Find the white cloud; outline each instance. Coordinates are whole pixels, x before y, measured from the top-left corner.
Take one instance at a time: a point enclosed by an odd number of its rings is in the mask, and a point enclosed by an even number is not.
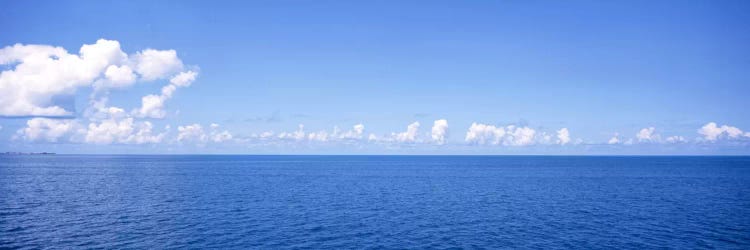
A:
[[[471,144],[486,145],[484,144],[512,146],[526,146],[534,144],[537,134],[534,129],[527,127],[519,127],[514,125],[510,125],[505,127],[498,127],[491,125],[473,123],[468,130],[465,139],[465,141]],[[544,135],[543,134],[541,140],[543,140]]]
[[[153,95],[153,94],[142,97],[141,103],[141,107],[133,112],[136,116],[144,118],[163,118],[166,116],[165,101],[171,98],[178,87],[188,87],[195,79],[198,73],[191,71],[185,71],[187,72],[182,72],[171,78],[170,82],[171,83],[163,87],[160,95]]]
[[[75,120],[67,119],[34,118],[27,121],[27,127],[17,130],[17,137],[23,138],[24,140],[31,141],[42,141],[55,142],[62,141],[62,138],[70,135],[76,132],[79,126]]]
[[[619,138],[619,133],[615,133],[613,137],[608,140],[607,144],[614,145],[612,144],[617,144],[621,143],[621,142]]]
[[[66,141],[79,143],[108,144],[116,143],[121,144],[131,144],[160,143],[165,136],[165,133],[153,134],[153,125],[149,122],[139,122],[128,116],[123,109],[116,107],[106,107],[106,99],[98,101],[92,103],[92,107],[86,112],[90,121],[88,126],[80,125],[80,120],[67,119],[33,118],[27,121],[27,126],[17,132],[17,137],[23,138],[30,141],[34,141],[41,140],[54,142],[66,140]]]
[[[80,50],[80,55],[70,54],[63,48],[44,45],[26,45],[18,44],[0,49],[0,64],[12,64],[17,63],[12,70],[6,70],[0,73],[0,115],[13,116],[57,116],[70,115],[71,113],[53,102],[53,97],[61,95],[69,95],[74,94],[77,88],[90,85],[99,77],[108,65],[119,63],[124,59],[125,55],[120,49],[119,42],[102,39],[91,45],[83,45]]]
[[[143,79],[148,81],[165,78],[181,70],[183,67],[182,61],[178,58],[175,50],[162,50],[146,49],[146,50],[139,52],[133,56],[136,64],[135,70]]]
[[[181,142],[193,141],[200,142],[204,142],[207,138],[203,129],[200,124],[193,124],[189,125],[183,126],[178,126],[178,135],[177,140]]]
[[[681,136],[671,136],[669,137],[668,137],[664,140],[668,143],[683,143],[688,141],[683,137]]]
[[[316,132],[310,133],[308,135],[308,140],[313,141],[317,141],[324,142],[328,141],[328,133],[325,131],[318,131],[320,132]]]
[[[220,143],[224,142],[231,141],[233,138],[232,134],[228,131],[226,130],[220,131],[218,130],[220,126],[214,123],[210,125],[211,131],[209,135],[210,140],[215,143]]]
[[[365,127],[364,125],[360,123],[353,126],[352,129],[340,134],[339,137],[341,139],[348,139],[357,140],[362,139]],[[338,129],[334,127],[334,136],[338,133]]]
[[[493,125],[489,125],[476,123],[472,123],[466,134],[465,141],[472,144],[477,144],[481,145],[488,144],[497,145],[501,143],[503,138],[505,135],[505,131],[503,127],[497,127]]]
[[[435,120],[433,126],[431,130],[431,137],[433,141],[434,142],[439,145],[441,145],[445,144],[445,140],[448,132],[448,124],[447,120],[443,119],[439,119],[441,120]]]
[[[233,139],[233,135],[229,131],[225,130],[221,131],[219,129],[220,125],[215,123],[210,124],[208,134],[201,125],[196,123],[197,124],[193,124],[182,126],[178,126],[178,130],[177,141],[182,142],[194,142],[200,144],[198,145],[208,142],[220,143],[230,141]]]
[[[119,66],[115,65],[111,65],[106,68],[104,75],[105,79],[103,79],[93,84],[96,89],[117,88],[124,88],[130,86],[136,82],[137,77],[130,67],[126,65]]]
[[[416,142],[417,138],[417,134],[420,126],[420,122],[416,122],[409,124],[406,131],[399,133],[393,133],[392,136],[395,141],[403,143],[412,143]]]
[[[193,81],[194,83],[196,76],[197,78],[197,73],[193,71],[187,71],[185,72],[181,72],[170,79],[170,83],[178,87],[185,87],[189,86]]]
[[[280,139],[284,139],[301,140],[305,139],[304,125],[303,124],[299,124],[298,126],[298,130],[297,130],[293,132],[283,132],[278,135],[279,140]]]
[[[558,141],[557,139],[557,144],[564,145],[570,142],[570,136],[569,132],[567,128],[563,128],[557,131],[556,130]]]
[[[155,118],[162,118],[166,116],[166,112],[164,109],[164,103],[166,98],[160,95],[149,95],[142,97],[142,103],[140,108],[133,113],[138,117]]]
[[[639,142],[659,142],[661,137],[657,134],[655,134],[655,128],[653,127],[647,127],[649,128],[644,128],[639,131],[636,135],[636,139],[637,138]]]
[[[272,138],[274,137],[274,133],[270,131],[267,131],[262,133],[258,136],[262,139]]]
[[[165,133],[153,134],[153,126],[149,121],[141,122],[135,122],[133,118],[130,117],[122,119],[111,118],[102,121],[89,123],[84,142],[98,144],[110,144],[114,143],[129,144],[135,144],[158,143],[162,141],[165,136]]]
[[[534,137],[537,132],[533,129],[526,127],[516,127],[512,125],[507,127],[506,140],[506,145],[519,146],[525,146],[530,145],[534,143]]]
[[[81,47],[78,54],[71,54],[63,48],[44,45],[28,45],[18,44],[0,49],[0,65],[9,65],[12,69],[1,71],[0,76],[0,115],[9,116],[65,116],[73,114],[54,101],[59,96],[74,95],[79,88],[92,86],[98,90],[110,88],[120,88],[130,86],[138,80],[136,73],[144,80],[153,80],[167,77],[183,68],[182,63],[174,50],[158,50],[148,49],[129,56],[121,50],[120,43],[112,40],[99,39],[93,44],[86,44]],[[177,75],[175,86],[183,86],[191,80],[189,75]],[[150,99],[152,105],[159,106],[155,99]],[[151,114],[162,114],[158,112],[147,112]]]
[[[710,141],[715,141],[722,138],[728,138],[735,139],[742,136],[750,137],[750,133],[743,133],[743,131],[736,127],[725,125],[718,127],[716,123],[712,122],[709,122],[698,130],[699,134],[703,135],[703,139]]]

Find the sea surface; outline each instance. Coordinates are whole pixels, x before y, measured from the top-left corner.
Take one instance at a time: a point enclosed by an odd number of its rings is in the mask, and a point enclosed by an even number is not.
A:
[[[291,248],[324,249],[460,248],[469,249],[522,248],[699,248],[750,249],[750,157],[588,157],[566,156],[167,156],[44,155],[6,156],[0,156],[0,249],[29,248],[127,248],[148,249],[185,248],[284,249]]]

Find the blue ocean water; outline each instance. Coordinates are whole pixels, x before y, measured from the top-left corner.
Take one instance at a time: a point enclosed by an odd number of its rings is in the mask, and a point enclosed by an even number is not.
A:
[[[0,248],[254,248],[265,249],[288,248],[558,248],[750,248],[750,157],[649,157],[459,156],[119,156],[30,155],[26,156],[0,156]]]

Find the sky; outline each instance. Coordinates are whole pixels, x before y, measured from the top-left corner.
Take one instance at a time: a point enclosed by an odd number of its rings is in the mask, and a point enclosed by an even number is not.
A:
[[[0,14],[0,151],[113,154],[425,154],[738,155],[750,155],[750,1],[235,1],[1,1]]]

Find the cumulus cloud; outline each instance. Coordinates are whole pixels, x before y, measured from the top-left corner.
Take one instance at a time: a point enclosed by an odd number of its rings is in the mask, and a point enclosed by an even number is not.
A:
[[[621,143],[621,140],[619,138],[619,133],[615,133],[612,138],[609,139],[607,143],[608,144],[612,145]]]
[[[16,138],[21,138],[28,141],[40,141],[55,142],[62,141],[64,137],[69,137],[78,130],[79,126],[75,120],[69,119],[33,118],[29,120],[28,119],[26,128],[19,129],[16,133]]]
[[[153,131],[153,126],[149,121],[143,122],[135,121],[134,118],[128,116],[123,109],[116,107],[107,107],[105,99],[93,103],[91,108],[88,112],[88,117],[90,122],[87,126],[78,119],[67,119],[33,118],[27,121],[26,127],[17,131],[16,138],[22,138],[28,141],[41,141],[60,142],[62,141],[80,143],[105,144],[133,144],[158,143],[162,141],[166,135],[166,132],[155,134]]]
[[[374,134],[370,133],[372,134],[369,134],[368,139],[368,141],[375,142],[373,141],[378,141],[379,138]]]
[[[304,125],[303,124],[299,124],[297,130],[293,132],[283,132],[278,135],[278,138],[281,139],[302,140],[305,139]]]
[[[534,143],[534,138],[536,131],[528,127],[516,127],[512,125],[507,127],[506,135],[507,137],[507,145],[520,146],[525,146],[530,145]]]
[[[394,133],[393,132],[392,137],[396,142],[405,143],[413,143],[417,141],[417,134],[420,126],[420,122],[413,122],[407,126],[407,130],[403,132],[398,133]]]
[[[563,128],[555,132],[557,132],[557,144],[564,145],[570,142],[570,136],[569,132],[567,128]]]
[[[702,126],[699,130],[698,128],[698,133],[702,135],[704,140],[711,141],[715,141],[719,139],[725,138],[730,139],[735,139],[743,136],[746,137],[750,137],[750,133],[743,133],[743,131],[736,127],[726,125],[722,125],[720,128],[715,122],[710,122]]]
[[[317,132],[313,132],[308,134],[308,140],[313,141],[317,141],[324,142],[328,141],[328,133],[325,131],[321,131]]]
[[[497,127],[493,125],[489,125],[477,123],[472,123],[466,134],[465,141],[470,144],[484,145],[486,144],[512,146],[526,146],[535,144],[537,133],[534,129],[524,126],[519,126],[511,125],[504,127]]]
[[[439,145],[441,145],[445,144],[445,140],[448,132],[448,124],[447,120],[443,119],[439,119],[441,120],[435,120],[433,126],[431,130],[431,137],[433,142]]]
[[[0,65],[8,65],[0,75],[0,116],[69,116],[73,113],[54,101],[60,96],[73,95],[81,88],[91,87],[95,90],[90,97],[90,102],[82,117],[74,119],[53,119],[38,117],[28,120],[25,128],[19,129],[14,137],[30,141],[45,141],[56,142],[65,140],[79,143],[110,144],[114,143],[129,144],[158,143],[163,141],[169,128],[165,128],[166,132],[156,133],[152,122],[135,120],[138,118],[160,118],[165,117],[164,102],[173,96],[176,89],[190,86],[198,74],[193,70],[183,71],[184,66],[174,50],[162,50],[148,49],[129,55],[122,51],[119,42],[110,40],[100,39],[94,44],[84,44],[77,54],[69,53],[63,48],[44,45],[28,45],[18,44],[0,49]],[[107,89],[128,87],[139,81],[148,81],[169,78],[169,83],[162,88],[160,95],[148,95],[142,98],[142,106],[130,113],[125,112],[123,108],[107,106],[108,94]],[[233,136],[227,131],[219,131],[213,127],[200,141],[208,140],[216,142],[231,140]]]
[[[644,128],[639,131],[636,135],[637,140],[640,142],[659,142],[660,138],[660,136],[659,135],[655,133],[655,128],[653,127],[647,127],[649,128]]]
[[[175,50],[161,50],[147,49],[134,55],[134,60],[136,63],[135,71],[142,76],[144,80],[153,80],[160,79],[179,71],[184,67],[180,59],[178,58]]]
[[[157,143],[161,142],[165,135],[165,133],[153,134],[153,125],[149,122],[134,122],[134,118],[130,118],[118,119],[114,118],[108,119],[98,122],[89,123],[84,142],[98,144],[110,144],[114,143],[129,144],[134,144]]]
[[[272,131],[267,131],[260,134],[254,134],[250,136],[250,139],[258,139],[265,142],[346,142],[352,142],[361,141],[364,136],[365,126],[362,124],[354,124],[351,129],[341,132],[336,125],[331,132],[325,130],[321,130],[316,132],[305,132],[305,128],[304,124],[299,124],[297,131],[285,132],[281,132],[277,134]]]
[[[172,97],[177,88],[190,86],[191,83],[195,80],[197,73],[193,71],[185,71],[187,72],[182,72],[171,78],[170,82],[171,83],[163,87],[160,95],[153,95],[153,94],[142,97],[140,108],[133,111],[136,116],[144,118],[164,118],[166,114],[165,107],[165,102]]]
[[[341,139],[346,139],[357,140],[362,139],[365,128],[365,126],[364,125],[360,123],[353,126],[352,129],[344,132],[337,136]],[[337,128],[335,128],[334,131],[334,135],[338,134]]]
[[[684,143],[688,141],[683,137],[681,136],[671,136],[669,137],[668,137],[664,140],[668,143]]]
[[[83,46],[80,50],[80,55],[70,54],[63,48],[43,45],[26,45],[18,44],[0,49],[0,64],[7,65],[17,64],[10,70],[6,70],[0,73],[0,115],[11,116],[61,116],[68,115],[72,113],[52,102],[53,97],[60,95],[69,95],[74,93],[77,88],[89,85],[101,74],[108,65],[119,62],[123,56],[116,41],[99,40],[96,44]]]
[[[477,123],[472,123],[466,134],[465,141],[469,143],[482,145],[487,144],[497,145],[501,143],[503,138],[505,135],[505,131],[503,127],[497,127],[493,125],[489,125]]]
[[[232,134],[229,131],[225,130],[222,131],[212,130],[209,137],[212,142],[216,143],[220,143],[224,142],[231,141],[233,138]]]
[[[104,73],[105,79],[95,83],[95,88],[99,89],[112,88],[122,88],[127,87],[131,85],[136,82],[137,77],[133,71],[129,66],[125,65],[119,66],[115,65],[111,65],[107,67]]]
[[[92,44],[84,44],[79,50],[78,54],[70,53],[63,48],[46,45],[28,45],[18,44],[0,49],[0,65],[9,65],[10,69],[2,71],[0,75],[0,115],[7,116],[69,116],[73,113],[54,101],[56,97],[74,95],[79,88],[92,86],[97,89],[115,88],[130,86],[139,79],[150,80],[165,78],[182,69],[183,65],[173,49],[163,51],[151,49],[138,52],[131,56],[122,51],[118,41],[101,39]]]
[[[178,135],[177,140],[181,142],[192,141],[204,142],[207,139],[202,126],[199,124],[189,124],[191,125],[178,126]]]
[[[193,124],[182,126],[178,126],[178,130],[177,141],[182,142],[192,142],[200,144],[198,145],[208,142],[220,143],[230,141],[234,138],[228,130],[219,131],[220,125],[214,123],[210,124],[208,132],[206,132],[200,124]]]

